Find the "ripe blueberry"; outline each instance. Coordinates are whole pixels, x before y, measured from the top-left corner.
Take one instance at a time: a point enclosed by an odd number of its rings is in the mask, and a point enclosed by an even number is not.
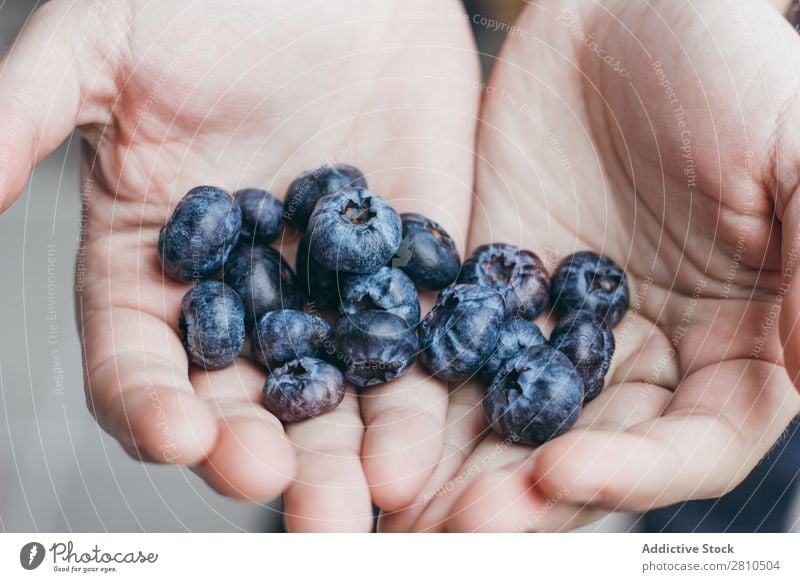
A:
[[[248,243],[240,243],[230,255],[225,264],[224,281],[237,291],[245,307],[248,328],[252,327],[265,313],[281,309],[290,309],[301,310],[303,305],[303,295],[296,283],[294,273],[278,252],[272,248]]]
[[[402,318],[385,311],[366,311],[340,318],[331,329],[326,349],[327,359],[343,368],[347,379],[361,389],[391,381],[404,375],[416,359],[417,349],[417,341],[414,332]]]
[[[224,368],[234,361],[242,350],[245,334],[244,307],[237,293],[226,285],[218,281],[205,281],[191,288],[185,295],[182,301],[179,325],[182,341],[190,360],[197,365],[212,370]]]
[[[586,310],[593,312],[602,317],[610,327],[614,327],[624,316],[629,304],[629,294],[626,273],[608,257],[588,251],[582,251],[566,257],[559,265],[553,277],[551,292],[551,298],[556,314],[561,317],[573,311]]]
[[[400,245],[402,234],[400,216],[382,198],[364,189],[356,189],[328,196],[320,200],[309,221],[309,244],[311,256],[326,269],[355,273],[372,273],[388,263]]]
[[[343,400],[345,393],[345,383],[343,375],[336,367],[315,358],[305,357],[288,362],[274,371],[267,379],[264,390],[264,407],[280,420],[286,423],[296,422],[321,415],[335,409]]]
[[[583,383],[574,366],[564,354],[547,345],[541,345],[528,348],[505,362],[487,391],[483,401],[487,421],[498,434],[520,444],[539,445],[564,433],[576,422],[583,398]]]
[[[461,264],[459,255],[453,240],[439,224],[419,214],[413,213],[401,214],[403,238],[392,265],[401,269],[419,286],[426,289],[439,290],[453,283],[458,276]]]
[[[221,272],[225,260],[238,239],[242,220],[241,209],[233,197],[222,189],[207,186],[200,186],[189,191],[178,204],[166,225],[161,229],[158,244],[159,253],[164,270],[169,275],[177,280],[188,281],[197,280],[215,276]]]
[[[588,402],[596,397],[603,389],[605,376],[609,368],[615,347],[614,335],[602,318],[593,313],[585,311],[575,311],[562,318],[551,333],[550,344],[565,354],[575,366],[584,383],[585,392],[584,401]]]
[[[323,197],[340,192],[347,189],[367,188],[367,182],[362,172],[353,166],[345,165],[337,165],[333,166],[325,166],[305,172],[295,179],[288,189],[285,200],[285,210],[284,219],[292,226],[300,230],[305,229],[317,203]]]
[[[342,285],[341,301],[339,307],[340,313],[345,316],[368,310],[383,310],[403,318],[411,327],[415,327],[419,322],[420,314],[420,306],[417,291],[412,280],[400,270],[387,267],[383,267],[374,273],[366,275],[351,275],[346,277]]]
[[[473,284],[493,287],[502,293],[505,299],[506,313],[508,317],[515,316],[530,320],[535,319],[547,305],[550,282],[547,272],[541,260],[533,253],[508,244],[498,243],[478,247],[475,251],[464,263],[458,279],[459,283]]]
[[[421,352],[421,362],[430,373],[446,381],[457,381],[466,379],[476,373],[492,354],[496,346],[504,319],[504,299],[494,288],[471,285],[456,285],[444,289],[440,292],[435,305],[419,325],[419,343]]]
[[[241,239],[248,241],[255,241],[262,244],[269,244],[277,238],[282,224],[283,208],[282,203],[269,193],[259,189],[245,189],[235,193],[235,197],[242,211]]]
[[[547,342],[538,325],[527,320],[511,317],[506,320],[501,329],[498,341],[492,354],[479,371],[479,378],[487,385],[491,384],[500,368],[505,361],[519,352],[529,347],[546,344]]]
[[[335,271],[324,268],[311,257],[308,242],[310,233],[306,232],[300,239],[296,263],[299,286],[315,305],[322,309],[337,309],[340,300],[339,281],[344,278]]]
[[[273,370],[292,360],[308,357],[321,358],[324,353],[323,349],[329,329],[328,323],[316,315],[288,309],[283,309],[266,313],[252,329],[252,343],[255,360]]]

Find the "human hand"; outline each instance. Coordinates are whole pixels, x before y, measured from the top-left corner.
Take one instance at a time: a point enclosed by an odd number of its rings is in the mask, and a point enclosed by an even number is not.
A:
[[[0,80],[0,126],[12,137],[0,145],[0,209],[6,209],[21,191],[32,166],[59,145],[77,125],[84,139],[83,172],[85,244],[79,257],[77,308],[84,354],[87,401],[98,421],[135,459],[189,465],[220,493],[243,499],[266,500],[285,490],[286,523],[291,530],[370,530],[373,521],[367,475],[378,500],[396,496],[406,504],[439,458],[446,387],[414,372],[389,388],[375,390],[361,405],[367,433],[353,392],[333,414],[285,428],[259,405],[266,371],[241,358],[229,369],[210,373],[189,366],[177,332],[180,301],[189,286],[164,277],[156,249],[158,232],[183,194],[201,182],[233,190],[257,185],[281,196],[297,173],[326,161],[354,163],[366,173],[371,186],[402,211],[416,210],[434,218],[463,242],[470,211],[477,95],[467,95],[451,84],[451,77],[477,78],[478,68],[464,19],[417,19],[407,15],[431,9],[431,2],[381,2],[379,7],[357,2],[214,1],[153,3],[134,0],[102,2],[54,0],[39,9],[1,65]],[[441,0],[435,7],[445,12],[463,10],[455,0]],[[416,447],[398,446],[410,432],[423,438]],[[284,240],[281,252],[291,260],[295,248]],[[361,462],[362,445],[371,461]]]
[[[642,511],[686,500],[720,496],[738,484],[775,442],[800,409],[796,387],[800,370],[800,284],[794,279],[800,246],[800,104],[796,87],[800,76],[800,42],[795,31],[765,2],[575,1],[530,4],[520,18],[518,35],[508,40],[486,93],[479,135],[476,203],[469,247],[492,241],[513,243],[540,253],[552,269],[563,255],[588,248],[609,255],[629,272],[632,310],[615,329],[617,349],[604,392],[584,409],[574,430],[534,450],[506,443],[487,430],[480,401],[483,389],[471,383],[451,390],[442,462],[415,502],[402,511],[383,513],[381,530],[564,530],[590,522],[607,510]]]

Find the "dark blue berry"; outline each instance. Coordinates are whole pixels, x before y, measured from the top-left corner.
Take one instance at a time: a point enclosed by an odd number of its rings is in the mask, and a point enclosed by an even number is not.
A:
[[[263,244],[268,244],[274,241],[279,235],[283,216],[283,204],[269,193],[259,189],[245,189],[235,193],[235,197],[242,211],[241,239],[249,241],[253,241]]]
[[[595,398],[603,389],[605,376],[609,368],[615,347],[613,333],[604,321],[596,314],[585,311],[577,311],[569,314],[562,318],[551,333],[550,344],[565,354],[575,366],[584,383],[585,401],[587,402]]]
[[[487,385],[491,384],[503,363],[509,358],[529,347],[546,344],[547,342],[538,325],[529,321],[512,317],[506,320],[500,332],[498,341],[492,354],[479,371],[479,378]]]
[[[236,292],[228,286],[218,281],[204,281],[193,287],[185,295],[182,301],[179,325],[183,344],[192,363],[210,370],[216,370],[226,367],[236,359],[242,350],[245,336],[245,316],[243,304]]]
[[[325,197],[319,201],[309,222],[309,244],[311,257],[326,269],[354,273],[371,273],[388,264],[401,242],[402,232],[400,217],[382,198],[364,189],[356,189]]]
[[[285,202],[284,218],[288,224],[300,230],[305,229],[318,201],[323,197],[341,192],[346,189],[367,188],[367,182],[362,172],[353,166],[345,165],[336,165],[334,166],[325,166],[305,172],[295,179],[287,191]]]
[[[311,256],[309,250],[309,233],[305,232],[300,239],[296,263],[299,285],[302,290],[310,299],[311,303],[321,309],[337,309],[340,301],[339,283],[344,277],[335,271],[327,269],[318,264]]]
[[[344,369],[346,378],[360,389],[388,382],[404,375],[415,361],[417,353],[417,340],[414,332],[402,318],[385,311],[366,311],[340,318],[332,327],[326,349],[328,360],[335,363]]]
[[[595,313],[604,319],[610,327],[614,327],[626,313],[629,303],[629,293],[626,273],[608,257],[587,251],[582,251],[566,257],[557,268],[552,280],[551,297],[556,314],[560,317],[574,311],[587,310]]]
[[[546,308],[549,297],[550,280],[542,261],[533,253],[508,244],[498,243],[478,247],[475,251],[464,263],[457,282],[462,283],[494,287],[504,295],[507,316],[533,320]]]
[[[329,329],[327,322],[316,315],[294,310],[285,309],[270,312],[264,315],[252,329],[252,343],[255,360],[273,370],[292,360],[308,357],[321,358],[324,354],[324,346]]]
[[[161,229],[158,244],[159,252],[164,271],[173,278],[183,281],[193,281],[216,276],[221,272],[225,260],[238,239],[242,221],[241,210],[233,197],[222,189],[206,186],[202,186],[190,190],[178,204],[166,225]]]
[[[498,373],[483,400],[487,421],[498,434],[516,443],[531,445],[539,445],[562,434],[572,427],[579,415],[583,398],[583,383],[574,366],[563,353],[547,345],[541,345],[530,348],[507,360]]]
[[[368,310],[383,310],[403,318],[411,327],[415,327],[419,322],[420,314],[420,305],[416,288],[410,278],[400,270],[387,267],[383,267],[373,274],[363,275],[350,275],[345,278],[342,285],[341,301],[339,308],[341,314],[345,316]]]
[[[419,325],[419,339],[422,363],[431,374],[447,381],[463,380],[475,374],[490,357],[495,349],[504,320],[504,301],[499,292],[492,288],[472,285],[456,285],[444,289],[440,292],[435,305]]]
[[[395,258],[392,262],[392,266],[400,268],[419,286],[426,289],[439,290],[453,283],[459,275],[461,263],[454,241],[439,224],[419,214],[413,213],[401,214],[403,238]]]
[[[336,367],[315,358],[306,357],[289,362],[274,371],[267,379],[264,390],[264,407],[280,420],[286,423],[296,422],[315,417],[334,410],[343,400],[346,388],[343,375]]]
[[[301,310],[303,306],[303,295],[296,282],[294,273],[278,252],[270,247],[241,242],[230,255],[225,265],[224,280],[240,295],[246,311],[248,328],[250,328],[266,313],[280,309],[290,309]]]

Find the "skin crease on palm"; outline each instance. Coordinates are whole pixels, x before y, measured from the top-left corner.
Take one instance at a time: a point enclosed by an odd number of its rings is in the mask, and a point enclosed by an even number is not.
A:
[[[282,196],[294,176],[327,160],[355,163],[365,172],[373,189],[392,201],[399,212],[418,211],[442,223],[464,249],[470,212],[479,95],[465,93],[451,79],[477,80],[480,74],[468,23],[459,17],[441,21],[412,16],[433,8],[432,2],[293,1],[96,2],[57,0],[38,10],[0,67],[0,127],[14,128],[14,140],[3,139],[0,160],[2,210],[22,191],[32,165],[47,155],[78,125],[84,138],[83,185],[86,212],[85,285],[76,302],[84,351],[88,405],[102,427],[114,435],[135,459],[189,465],[221,494],[262,502],[284,492],[286,526],[293,531],[369,531],[372,527],[372,500],[395,509],[409,504],[440,459],[448,389],[416,369],[390,387],[375,389],[359,403],[352,390],[334,413],[284,428],[259,403],[266,372],[243,358],[221,372],[191,370],[176,330],[181,299],[189,286],[164,278],[156,251],[157,234],[182,195],[200,182],[234,190],[258,185]],[[294,259],[296,236],[278,241],[284,256]],[[459,2],[437,1],[437,11],[462,11]]]
[[[522,32],[506,42],[485,93],[478,140],[477,189],[469,247],[500,239],[540,252],[552,268],[566,254],[588,248],[608,254],[625,267],[630,277],[632,310],[615,330],[617,350],[604,393],[584,408],[575,430],[535,450],[507,444],[486,429],[479,403],[482,389],[470,383],[451,391],[442,462],[415,502],[400,512],[384,512],[379,523],[382,531],[547,531],[571,529],[597,519],[607,510],[641,511],[686,500],[719,496],[735,487],[779,438],[800,407],[796,386],[800,365],[800,287],[792,277],[800,243],[798,185],[800,181],[800,104],[796,88],[800,79],[800,41],[797,34],[767,2],[563,1],[529,4],[516,23]],[[686,137],[692,158],[681,156]],[[628,74],[613,69],[619,60]]]

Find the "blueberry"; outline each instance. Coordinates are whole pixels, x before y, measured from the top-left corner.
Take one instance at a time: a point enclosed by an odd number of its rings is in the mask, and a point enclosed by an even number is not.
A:
[[[309,247],[309,235],[307,231],[301,238],[299,244],[296,265],[300,288],[310,299],[312,303],[322,309],[337,309],[340,300],[339,287],[340,275],[335,271],[324,268],[310,256]]]
[[[600,316],[586,311],[577,311],[569,314],[562,318],[551,333],[550,342],[552,346],[565,354],[575,366],[584,383],[585,394],[584,401],[588,402],[596,397],[603,389],[605,376],[609,368],[615,347],[615,342],[612,331]]]
[[[273,372],[267,379],[264,390],[264,407],[280,420],[287,423],[296,422],[321,415],[335,409],[343,400],[345,393],[345,383],[343,375],[336,367],[315,358],[306,357],[290,361]]]
[[[338,193],[346,189],[367,188],[367,182],[362,172],[353,166],[345,165],[337,165],[333,166],[324,166],[301,174],[290,186],[286,194],[284,219],[288,224],[300,230],[305,229],[318,201],[325,196]]]
[[[418,286],[426,289],[439,290],[453,283],[458,276],[461,264],[459,255],[453,240],[439,224],[419,214],[413,213],[400,214],[402,222],[402,242],[391,265],[402,269]]]
[[[253,188],[238,191],[234,195],[242,211],[241,239],[249,241],[254,241],[264,244],[268,244],[272,242],[278,237],[282,223],[283,209],[282,203],[269,193],[263,190]]]
[[[398,378],[405,374],[416,359],[417,349],[417,341],[414,332],[402,318],[385,311],[366,311],[343,317],[332,327],[326,349],[327,359],[343,368],[347,379],[360,388],[364,388],[384,383]]]
[[[610,327],[614,327],[624,316],[629,304],[629,293],[626,273],[608,257],[587,251],[582,251],[566,257],[559,265],[553,277],[551,292],[552,301],[556,314],[561,317],[573,311],[586,310],[593,312],[602,317]]]
[[[311,255],[323,268],[353,273],[372,273],[388,263],[400,245],[402,234],[401,220],[397,212],[380,197],[364,189],[356,189],[325,197],[319,201],[309,222],[310,237],[309,242]]]
[[[435,305],[421,323],[419,329],[419,339],[422,363],[431,374],[446,381],[457,381],[466,379],[476,373],[492,354],[497,343],[504,319],[504,299],[494,288],[471,285],[456,285],[444,289],[440,292]]]
[[[160,231],[158,247],[161,260],[165,273],[180,281],[192,281],[216,276],[221,272],[225,260],[238,239],[242,220],[241,210],[233,197],[222,189],[207,186],[200,186],[189,191],[178,204],[168,222]]]
[[[266,313],[252,329],[252,343],[255,360],[272,370],[292,360],[307,357],[321,358],[324,354],[323,350],[329,329],[327,322],[315,315],[293,310],[284,309]]]
[[[528,445],[539,445],[562,434],[572,427],[579,415],[583,398],[583,384],[574,366],[564,354],[547,345],[530,347],[508,360],[501,368],[483,400],[484,409],[488,423],[498,434],[515,442]]]
[[[376,310],[383,310],[403,318],[411,327],[415,327],[419,322],[420,314],[420,305],[416,288],[410,278],[400,270],[387,267],[383,267],[373,274],[365,275],[351,275],[346,277],[343,282],[339,310],[342,315],[352,315],[361,311]]]
[[[294,273],[278,252],[272,248],[248,243],[240,243],[230,255],[225,265],[224,279],[240,296],[245,307],[248,328],[251,328],[265,313],[281,309],[290,309],[301,310],[303,305],[303,295],[296,282]]]
[[[533,253],[508,244],[497,243],[478,247],[475,251],[464,263],[458,279],[459,283],[473,284],[494,287],[504,295],[506,309],[506,315],[510,317],[515,316],[530,320],[534,319],[547,307],[550,280],[542,261]]]
[[[210,370],[225,368],[237,358],[243,347],[245,332],[245,316],[243,304],[236,292],[228,286],[218,281],[205,281],[191,288],[185,295],[182,301],[179,325],[182,341],[190,360],[197,365]]]
[[[479,378],[487,385],[491,384],[501,366],[508,358],[529,347],[546,344],[547,342],[538,325],[529,321],[513,317],[507,319],[500,331],[499,338],[494,350],[490,357],[479,371]]]

